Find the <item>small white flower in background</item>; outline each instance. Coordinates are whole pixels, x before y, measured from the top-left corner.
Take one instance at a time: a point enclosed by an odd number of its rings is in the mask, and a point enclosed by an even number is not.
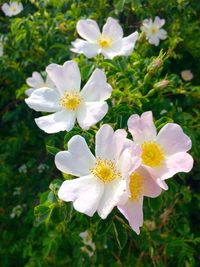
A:
[[[14,16],[18,14],[23,10],[23,6],[22,3],[14,2],[9,3],[11,4],[5,3],[3,4],[1,8],[5,15],[10,17]]]
[[[86,252],[90,257],[94,254],[94,252],[96,249],[95,243],[92,240],[92,236],[91,231],[90,233],[87,229],[86,231],[80,233],[80,237],[81,237],[85,246],[82,247],[81,246],[82,251]],[[91,250],[89,250],[86,246],[89,246]]]
[[[181,76],[184,81],[189,81],[193,79],[193,77],[194,77],[192,72],[190,71],[192,70],[184,70],[182,71],[181,72]]]
[[[76,53],[83,53],[86,57],[90,58],[94,57],[98,54],[102,53],[105,58],[112,59],[116,56],[127,56],[131,54],[134,48],[135,44],[138,37],[138,33],[137,31],[128,36],[123,39],[123,31],[117,20],[113,19],[114,18],[109,17],[105,25],[104,25],[101,34],[99,27],[95,21],[90,19],[83,20],[79,20],[77,24],[77,31],[81,37],[86,40],[79,39],[79,38],[72,42],[73,48],[70,50]]]
[[[37,168],[39,173],[41,173],[45,170],[49,168],[50,167],[46,164],[41,163]]]
[[[164,109],[160,111],[160,115],[166,114],[168,111]]]
[[[10,218],[12,218],[19,217],[23,211],[23,206],[22,205],[19,205],[15,206],[12,210],[11,215],[10,213]]]
[[[72,137],[68,143],[68,151],[63,151],[56,154],[55,159],[55,163],[57,168],[64,173],[70,174],[79,178],[64,181],[58,192],[58,197],[62,200],[67,202],[72,201],[75,209],[89,216],[93,216],[96,211],[102,219],[105,219],[115,206],[121,203],[122,204],[127,201],[126,186],[126,180],[130,172],[131,172],[138,168],[141,162],[140,155],[141,150],[130,140],[126,138],[127,134],[125,130],[120,129],[114,132],[111,126],[104,124],[98,131],[96,135],[95,150],[96,158],[90,151],[84,138],[78,135]]]
[[[191,149],[192,143],[190,138],[184,133],[182,129],[178,124],[174,123],[168,123],[163,127],[161,129],[158,134],[155,126],[153,120],[152,111],[147,111],[149,112],[145,112],[140,116],[136,114],[132,115],[128,120],[128,125],[129,131],[132,135],[133,139],[136,144],[140,145],[142,152],[141,156],[142,160],[142,166],[149,172],[151,176],[160,187],[166,190],[169,188],[165,182],[166,179],[170,178],[179,172],[188,172],[192,169],[193,165],[193,157],[186,152]]]
[[[54,112],[53,114],[35,119],[35,121],[39,128],[48,133],[56,133],[60,131],[70,131],[74,126],[76,118],[80,127],[87,130],[93,125],[100,121],[106,114],[108,110],[108,105],[105,101],[110,97],[112,89],[110,85],[106,81],[106,77],[103,71],[99,69],[95,69],[88,81],[80,92],[81,79],[80,72],[77,63],[73,60],[65,62],[63,66],[56,64],[51,64],[45,69],[51,79],[57,88],[36,89],[25,101],[29,107],[37,111],[48,112]]]
[[[164,19],[160,19],[157,15],[154,20],[154,21],[151,19],[145,19],[141,28],[142,31],[145,32],[146,36],[146,38],[150,44],[157,46],[159,45],[160,40],[163,40],[167,38],[167,33],[164,29],[160,28],[165,24],[165,20]]]
[[[23,174],[27,173],[27,166],[24,164],[22,165],[18,168],[19,173],[25,173]]]
[[[141,167],[138,168],[138,169],[131,173],[131,174],[127,180],[128,195],[128,199],[126,203],[122,205],[118,205],[118,208],[123,215],[125,216],[133,230],[138,234],[140,233],[140,228],[143,224],[143,200],[144,196],[154,198],[160,195],[162,190],[156,183],[153,179],[150,174],[145,168]]]
[[[33,76],[26,79],[26,83],[31,87],[25,91],[26,95],[30,96],[32,92],[36,90],[36,89],[43,88],[55,88],[55,86],[54,84],[48,75],[47,74],[46,81],[44,81],[44,80],[39,72],[33,72],[32,75]]]

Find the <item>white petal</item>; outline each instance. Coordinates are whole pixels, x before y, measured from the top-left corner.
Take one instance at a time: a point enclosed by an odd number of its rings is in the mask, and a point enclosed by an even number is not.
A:
[[[163,26],[165,23],[165,19],[161,19],[157,16],[156,16],[154,21],[154,25],[155,23],[157,27],[158,25],[159,28]]]
[[[51,80],[53,81],[61,95],[62,95],[67,91],[74,91],[79,92],[80,88],[81,80],[80,71],[76,62],[72,60],[68,61],[66,61],[63,66],[56,64],[51,64],[46,68],[46,72],[47,72]]]
[[[1,8],[3,12],[4,12],[6,16],[12,16],[11,12],[10,7],[7,3],[4,3]]]
[[[125,194],[126,186],[126,181],[121,179],[116,179],[111,182],[105,184],[104,192],[99,204],[97,211],[99,215],[102,219],[105,219],[115,206],[117,206],[122,200],[124,203],[124,199],[126,198],[126,192]]]
[[[139,116],[135,114],[131,116],[130,117],[128,120],[128,127],[129,131],[132,135],[135,142],[136,141],[138,143],[142,143],[143,141],[154,140],[156,136],[156,128],[154,124],[153,119],[152,112],[150,111],[146,112],[144,112],[139,118]]]
[[[135,44],[138,38],[138,33],[137,31],[132,34],[122,39],[122,48],[120,54],[122,56],[126,56],[130,55],[133,51]]]
[[[143,224],[143,197],[141,200],[137,201],[132,201],[130,198],[125,205],[119,205],[118,208],[128,221],[132,229],[139,235],[140,231],[140,228]]]
[[[103,28],[102,32],[103,36],[112,38],[113,41],[116,41],[122,38],[123,36],[123,31],[120,25],[117,20],[113,19],[114,18],[109,17],[106,22],[106,23],[103,27]]]
[[[44,81],[41,75],[39,75],[41,74],[37,72],[33,72],[32,75],[32,77],[27,78],[26,82],[29,86],[34,88],[37,89],[43,87],[44,87]]]
[[[72,44],[73,48],[70,49],[71,51],[75,53],[79,53],[83,54],[88,58],[92,58],[96,56],[99,52],[99,45],[95,43],[90,43],[90,42],[79,39],[76,39]]]
[[[102,196],[104,188],[104,184],[99,179],[90,175],[83,177],[79,178],[65,181],[61,186],[58,193],[58,197],[63,200],[66,201],[73,201],[73,205],[76,210],[85,214],[89,216],[93,216],[93,215],[96,211],[100,200]]]
[[[49,76],[47,75],[45,84],[46,84],[47,87],[51,88],[55,88],[55,85]]]
[[[83,104],[82,104],[80,108],[77,111],[77,117],[78,123],[81,128],[85,130],[89,129],[92,125],[94,125],[102,119],[106,114],[108,110],[108,106],[106,102],[87,102]]]
[[[166,39],[167,37],[167,33],[164,29],[160,29],[158,32],[158,37],[162,40]]]
[[[45,116],[35,119],[35,121],[38,127],[47,133],[56,133],[62,131],[70,131],[74,126],[76,115],[76,113],[72,111],[69,111],[63,110],[53,114]]]
[[[96,21],[89,19],[85,19],[87,20],[79,20],[77,24],[77,31],[81,37],[91,42],[96,42],[98,38],[100,35],[100,31],[98,26],[96,22]]]
[[[103,48],[101,49],[101,53],[103,54],[105,58],[109,59],[113,59],[116,56],[122,55],[120,53],[122,49],[122,39],[118,39],[120,40],[115,41],[111,46],[107,48]]]
[[[112,88],[106,81],[106,77],[105,73],[101,70],[99,69],[95,69],[90,78],[84,87],[81,92],[81,94],[85,101],[89,102],[92,101],[103,101],[109,98],[111,94],[112,90]]]
[[[29,97],[30,98],[25,99],[25,101],[28,106],[36,111],[49,112],[55,112],[60,110],[61,108],[59,104],[59,96],[56,90],[48,88],[42,88],[34,90]]]
[[[158,36],[154,35],[151,35],[148,40],[150,44],[152,44],[156,46],[158,46],[160,41]]]
[[[29,96],[33,93],[33,91],[37,90],[34,88],[30,88],[26,90],[25,93],[28,97]]]
[[[180,152],[186,152],[191,149],[192,143],[191,144],[191,139],[185,134],[184,133],[182,129],[178,124],[172,123],[167,123],[160,131],[158,134],[157,138],[157,142],[160,143],[164,150],[165,154],[170,155]]]
[[[78,135],[76,135],[71,138],[68,143],[68,151],[63,151],[56,154],[55,159],[55,164],[58,169],[63,172],[69,174],[76,176],[84,176],[89,174],[92,167],[94,167],[96,161],[95,158],[88,147],[88,146],[84,138]]]

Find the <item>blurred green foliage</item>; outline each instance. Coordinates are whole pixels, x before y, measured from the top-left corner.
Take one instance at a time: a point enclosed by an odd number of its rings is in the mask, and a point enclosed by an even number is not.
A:
[[[200,206],[199,186],[200,176],[199,160],[200,156],[199,148],[200,142],[199,133],[200,63],[200,38],[199,23],[200,4],[199,0],[143,0],[89,0],[85,1],[55,0],[23,0],[24,10],[15,17],[6,17],[0,10],[0,34],[4,36],[4,54],[0,59],[0,127],[1,131],[0,148],[0,227],[1,231],[0,254],[0,266],[5,267],[24,266],[28,267],[105,266],[145,267],[154,266],[162,267],[169,266],[198,266],[199,262],[200,224],[199,220]],[[153,111],[158,129],[167,122],[172,121],[180,124],[193,141],[192,155],[195,161],[194,169],[188,174],[180,174],[169,180],[169,190],[156,199],[145,199],[144,208],[145,221],[139,237],[133,232],[121,214],[115,209],[104,222],[96,215],[92,218],[74,211],[71,203],[64,203],[57,198],[57,193],[60,183],[69,176],[61,177],[54,164],[54,154],[59,150],[66,149],[68,140],[76,133],[84,136],[92,149],[94,145],[94,134],[101,124],[109,122],[116,128],[126,127],[126,123],[129,116],[134,113],[140,114],[147,110]],[[48,135],[36,127],[34,120],[39,114],[28,108],[24,101],[25,96],[24,92],[28,87],[25,81],[34,71],[44,72],[46,66],[52,62],[62,64],[71,57],[79,63],[84,84],[96,66],[104,70],[113,89],[112,97],[109,101],[109,111],[103,121],[86,132],[76,127],[71,132]],[[126,36],[140,27],[143,19],[157,16],[166,19],[165,27],[169,37],[156,48],[148,43],[141,34],[133,53],[129,58],[121,57],[112,60],[105,60],[100,56],[90,60],[81,55],[75,55],[70,52],[70,43],[77,37],[76,24],[80,18],[93,18],[102,26],[109,15],[120,21]],[[89,257],[79,234],[88,229],[96,246],[93,256]],[[195,78],[190,82],[181,81],[180,72],[185,69],[191,69]],[[169,84],[164,88],[157,83],[165,79],[169,80]]]

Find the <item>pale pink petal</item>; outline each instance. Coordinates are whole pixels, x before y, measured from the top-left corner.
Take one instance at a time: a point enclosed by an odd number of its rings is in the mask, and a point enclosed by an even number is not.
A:
[[[103,36],[107,37],[112,38],[112,39],[114,42],[122,38],[123,36],[123,31],[120,25],[117,20],[113,19],[114,18],[109,17],[106,22],[106,23],[103,27],[103,28],[102,32]]]
[[[70,131],[74,126],[76,115],[77,114],[73,111],[62,110],[53,114],[45,116],[35,119],[35,121],[38,127],[47,133],[56,133],[62,131]]]
[[[76,176],[83,176],[88,175],[93,167],[94,167],[96,160],[95,158],[88,147],[88,146],[84,138],[78,135],[76,135],[71,138],[68,143],[68,151],[63,151],[56,154],[55,159],[55,163],[57,168],[62,172]]]
[[[163,40],[167,38],[167,33],[164,29],[160,29],[157,34],[159,38],[159,39]]]
[[[79,178],[65,181],[61,186],[58,193],[58,197],[62,200],[67,201],[65,202],[72,201],[73,201],[73,205],[76,210],[85,214],[89,216],[93,216],[93,215],[96,211],[103,193],[104,188],[104,184],[103,183],[100,179],[96,178],[91,175],[90,175]]]
[[[128,221],[132,229],[139,235],[140,231],[140,228],[143,224],[143,198],[139,199],[141,200],[135,201],[129,199],[125,205],[118,205],[118,207],[119,211],[123,214]]]
[[[126,186],[126,181],[122,179],[118,179],[118,178],[108,183],[105,186],[104,192],[98,206],[97,211],[99,215],[102,219],[106,219],[106,218],[113,208],[122,202],[122,203],[126,201],[127,197],[126,192],[125,194]]]
[[[131,116],[130,117],[128,120],[128,127],[129,131],[132,135],[135,142],[136,141],[138,143],[143,143],[144,141],[153,140],[155,139],[156,135],[156,128],[154,124],[153,119],[152,112],[150,111],[146,112],[144,112],[139,118],[139,116],[135,114]]]
[[[44,81],[41,75],[39,75],[41,74],[37,72],[33,72],[32,75],[33,76],[26,79],[26,83],[31,87],[38,89],[39,88],[44,87]]]
[[[87,40],[88,41],[92,42],[96,42],[98,38],[100,35],[100,31],[98,26],[96,22],[96,21],[89,19],[85,19],[87,20],[79,20],[77,24],[77,31],[81,37]]]
[[[26,90],[25,93],[28,97],[29,96],[33,93],[33,91],[37,90],[34,88],[30,88]]]
[[[158,46],[160,41],[158,36],[156,35],[153,35],[149,36],[149,40],[148,38],[149,43],[154,45],[157,46]]]
[[[68,61],[66,61],[63,66],[56,64],[51,64],[46,68],[46,72],[47,72],[50,78],[56,86],[61,95],[62,95],[67,91],[74,91],[79,92],[80,88],[81,80],[80,71],[76,62],[72,60]]]
[[[168,123],[162,128],[158,134],[157,138],[157,142],[162,146],[166,155],[172,155],[175,153],[182,152],[186,152],[191,149],[192,143],[191,144],[191,139],[185,134],[184,133],[182,129],[178,124],[172,123]]]
[[[85,130],[89,129],[92,125],[94,125],[98,122],[103,119],[103,118],[106,114],[108,110],[108,104],[105,102],[85,102],[87,103],[83,103],[79,109],[77,111],[77,117],[78,123],[81,128]]]
[[[75,53],[79,53],[83,54],[88,58],[92,58],[96,56],[99,53],[100,49],[98,44],[94,43],[90,43],[90,42],[79,39],[76,39],[73,43],[72,41],[72,46],[73,46],[70,50]]]
[[[130,35],[122,39],[122,47],[120,53],[121,56],[126,56],[130,55],[133,51],[135,44],[138,38],[138,32],[135,32]]]
[[[154,22],[154,24],[160,28],[165,24],[165,19],[161,19],[157,16],[156,15]]]
[[[107,99],[111,96],[112,88],[106,81],[106,77],[105,73],[101,70],[99,69],[95,69],[90,78],[84,87],[81,92],[81,96],[83,97],[86,102],[95,101],[103,101]]]
[[[8,16],[12,16],[12,15],[9,4],[5,3],[4,3],[1,8],[5,15]]]

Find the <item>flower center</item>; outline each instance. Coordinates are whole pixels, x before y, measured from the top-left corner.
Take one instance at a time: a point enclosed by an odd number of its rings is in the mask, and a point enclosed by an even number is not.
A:
[[[165,158],[163,149],[160,145],[155,142],[150,141],[148,142],[144,142],[142,145],[142,154],[141,156],[143,164],[153,167],[157,167],[161,165],[164,159]]]
[[[144,187],[143,176],[136,172],[134,172],[130,175],[130,179],[129,186],[131,197],[129,197],[133,200],[139,200],[140,196],[141,198],[142,192]]]
[[[118,177],[122,177],[121,173],[117,169],[115,163],[111,160],[109,160],[97,159],[96,164],[94,168],[92,168],[91,173],[95,176],[102,180],[104,183],[113,181],[115,179]]]
[[[79,106],[81,103],[82,99],[79,93],[75,92],[65,92],[65,94],[60,98],[60,102],[61,106],[70,110],[76,110]]]
[[[11,9],[14,13],[17,9],[16,6],[12,6]]]
[[[158,30],[159,29],[155,26],[152,26],[151,29],[151,33],[153,34],[157,34]]]
[[[101,36],[98,41],[99,44],[101,48],[106,48],[110,47],[112,43],[112,39],[111,38],[107,38],[103,36]]]

